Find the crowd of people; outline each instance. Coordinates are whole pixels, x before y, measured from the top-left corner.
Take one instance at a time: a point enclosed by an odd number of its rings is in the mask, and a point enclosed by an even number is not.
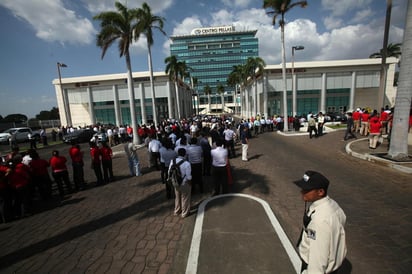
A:
[[[72,180],[69,179],[68,159],[61,154],[59,150],[53,150],[49,159],[42,159],[36,149],[31,148],[21,153],[18,146],[13,147],[12,151],[2,158],[0,165],[0,213],[3,222],[27,216],[32,214],[33,203],[36,199],[47,201],[52,198],[53,180],[56,184],[60,198],[64,199],[66,195],[85,189],[86,185],[84,177],[84,154],[79,144],[73,142],[68,151],[70,157],[72,168]],[[91,166],[94,171],[96,178],[96,185],[101,185],[113,181],[114,179],[112,164],[112,159],[113,153],[111,147],[105,142],[90,142],[90,150]]]
[[[368,136],[370,149],[376,149],[378,145],[383,142],[383,136],[387,136],[390,141],[390,135],[392,128],[393,117],[394,109],[387,106],[381,109],[380,113],[376,110],[371,111],[367,109],[363,108],[357,108],[353,113],[349,112],[347,114],[348,117],[347,122],[347,126],[344,138],[345,141],[351,138],[357,138],[357,135],[364,136]]]

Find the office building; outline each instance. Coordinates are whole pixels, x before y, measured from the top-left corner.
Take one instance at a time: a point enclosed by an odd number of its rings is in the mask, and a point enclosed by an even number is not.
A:
[[[235,87],[227,86],[227,79],[229,74],[233,71],[233,67],[239,65],[243,65],[249,57],[255,57],[259,56],[258,47],[258,40],[255,36],[257,31],[255,30],[248,31],[236,30],[234,26],[220,26],[218,27],[196,28],[189,35],[175,36],[171,36],[170,54],[176,56],[178,61],[185,61],[189,69],[190,76],[197,79],[197,85],[195,89],[199,95],[196,99],[195,104],[199,103],[198,109],[202,113],[207,113],[215,111],[232,113],[235,109],[236,103],[236,96]],[[211,92],[210,96],[211,104],[208,104],[208,95],[204,93],[204,89],[207,84],[211,88]],[[222,84],[224,90],[224,94],[218,94],[217,87]],[[186,79],[187,83],[190,83],[190,79]]]

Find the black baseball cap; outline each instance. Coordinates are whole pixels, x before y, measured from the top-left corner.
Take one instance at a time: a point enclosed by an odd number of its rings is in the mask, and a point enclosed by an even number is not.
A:
[[[303,190],[322,189],[327,190],[329,185],[329,180],[319,172],[309,170],[308,169],[303,176],[303,178],[297,181],[294,181],[295,184]]]

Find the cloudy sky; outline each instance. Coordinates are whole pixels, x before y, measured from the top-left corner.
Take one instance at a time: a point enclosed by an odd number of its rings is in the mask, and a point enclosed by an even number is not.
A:
[[[114,10],[114,0],[0,0],[0,34],[2,38],[0,54],[0,115],[5,116],[15,113],[23,113],[30,118],[42,111],[57,106],[54,87],[51,82],[57,78],[57,62],[65,63],[67,67],[61,69],[62,77],[72,77],[126,72],[125,58],[119,58],[119,53],[116,45],[109,49],[102,61],[101,56],[101,49],[97,47],[95,41],[99,28],[98,22],[93,20],[93,16],[103,11]],[[291,47],[295,45],[303,45],[306,49],[295,54],[295,61],[335,60],[367,58],[370,54],[378,51],[382,48],[386,6],[386,0],[308,0],[308,5],[305,9],[298,6],[286,14],[287,23],[285,33],[287,54],[286,59],[290,61]],[[189,34],[193,28],[213,26],[234,25],[237,30],[258,30],[257,35],[259,39],[259,55],[268,64],[281,64],[280,30],[277,25],[273,28],[272,20],[262,7],[263,0],[147,0],[153,14],[164,17],[165,23],[164,29],[168,36]],[[400,43],[403,39],[407,0],[393,0],[389,43]],[[155,71],[165,71],[164,59],[170,55],[168,37],[156,32],[153,53]],[[146,41],[142,37],[131,49],[133,71],[148,71]],[[139,0],[120,0],[130,8],[139,8],[144,1]]]

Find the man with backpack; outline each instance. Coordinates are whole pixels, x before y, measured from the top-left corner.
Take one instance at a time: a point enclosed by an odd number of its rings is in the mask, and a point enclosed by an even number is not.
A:
[[[168,176],[168,180],[171,182],[175,189],[175,204],[174,215],[177,216],[181,214],[182,219],[188,216],[190,212],[192,175],[191,174],[191,166],[189,162],[185,159],[186,151],[183,147],[178,150],[178,157],[173,159],[170,163],[169,167]]]

